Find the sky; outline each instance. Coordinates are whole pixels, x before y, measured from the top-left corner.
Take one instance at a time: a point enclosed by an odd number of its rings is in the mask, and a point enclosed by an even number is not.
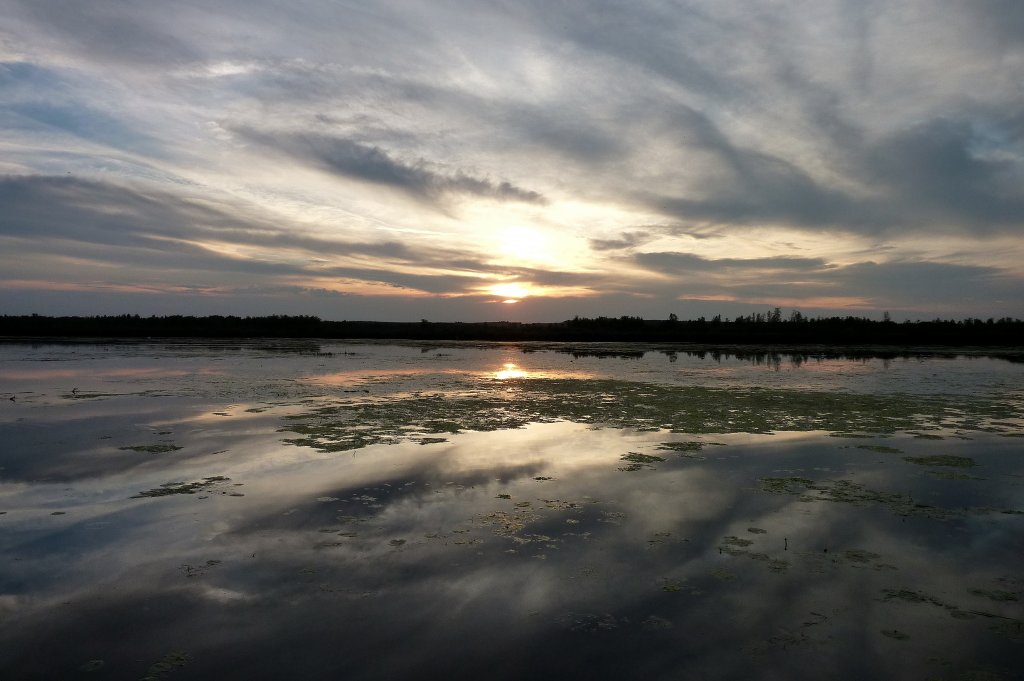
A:
[[[333,320],[556,321],[576,316],[731,317],[769,309],[901,319],[1024,317],[1024,6],[1020,0],[589,0],[535,1],[147,0],[0,0],[0,314],[310,314]]]

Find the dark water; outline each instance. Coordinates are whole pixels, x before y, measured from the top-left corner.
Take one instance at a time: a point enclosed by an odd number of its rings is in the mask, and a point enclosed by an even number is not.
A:
[[[674,356],[622,347],[594,356],[550,345],[183,344],[0,346],[0,678],[334,678],[355,679],[518,678],[1017,679],[1024,677],[1024,365],[987,357]]]

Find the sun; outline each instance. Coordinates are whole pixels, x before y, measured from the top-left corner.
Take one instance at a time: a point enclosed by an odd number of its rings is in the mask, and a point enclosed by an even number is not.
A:
[[[488,292],[494,295],[502,298],[504,303],[514,303],[531,295],[530,289],[523,284],[512,282],[512,283],[496,284],[487,288]]]

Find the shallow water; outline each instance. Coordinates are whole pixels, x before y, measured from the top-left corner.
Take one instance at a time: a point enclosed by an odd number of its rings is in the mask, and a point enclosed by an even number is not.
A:
[[[792,355],[701,356],[617,346],[596,357],[555,344],[459,345],[285,342],[0,346],[0,678],[341,678],[352,679],[483,678],[1021,678],[1024,646],[1024,365],[987,357],[836,358]]]

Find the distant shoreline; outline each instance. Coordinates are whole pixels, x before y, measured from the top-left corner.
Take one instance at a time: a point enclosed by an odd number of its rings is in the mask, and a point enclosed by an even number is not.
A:
[[[984,350],[987,355],[993,350],[1024,351],[1024,321],[1007,318],[996,320],[940,320],[897,323],[849,317],[779,319],[770,315],[728,320],[646,320],[636,317],[577,319],[550,323],[488,322],[399,322],[327,321],[308,316],[235,317],[231,316],[187,317],[183,316],[145,317],[134,315],[95,317],[49,317],[37,315],[11,316],[0,316],[0,342],[121,342],[195,340],[297,339],[328,341],[454,341],[556,343],[640,343],[699,351],[762,347],[772,351],[823,352],[833,348],[872,350],[886,349],[924,353],[937,349]]]

